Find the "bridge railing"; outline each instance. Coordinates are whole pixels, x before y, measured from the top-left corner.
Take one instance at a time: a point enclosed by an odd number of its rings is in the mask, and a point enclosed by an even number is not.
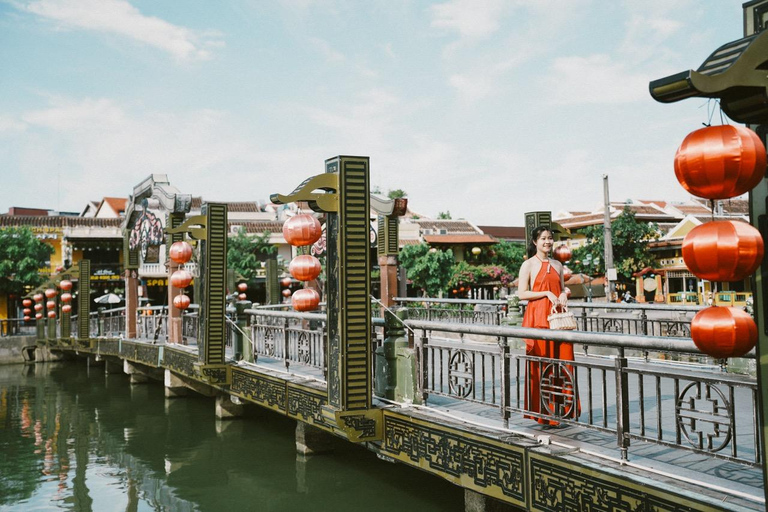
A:
[[[17,336],[21,336],[36,335],[36,320],[33,319],[26,321],[22,318],[12,318],[8,319],[4,319],[0,320],[0,337]]]
[[[393,300],[399,305],[407,308],[409,318],[414,320],[435,321],[458,323],[466,323],[500,325],[502,320],[505,315],[507,302],[503,300],[481,300],[459,299],[425,298],[409,298],[397,297]]]

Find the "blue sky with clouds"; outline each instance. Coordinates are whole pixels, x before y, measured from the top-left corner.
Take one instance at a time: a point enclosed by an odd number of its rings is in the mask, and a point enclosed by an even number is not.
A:
[[[150,173],[164,173],[183,192],[223,201],[266,200],[271,192],[288,192],[308,176],[322,172],[323,159],[340,154],[371,156],[372,186],[407,190],[412,209],[432,217],[443,210],[480,224],[521,225],[525,210],[593,209],[602,200],[602,173],[610,176],[611,198],[683,200],[689,197],[676,181],[672,167],[674,153],[686,134],[708,120],[708,102],[695,98],[671,105],[658,104],[648,95],[648,81],[698,66],[716,47],[742,36],[741,0],[450,0],[446,1],[374,0],[183,0],[0,0],[0,213],[15,205],[77,211],[103,196],[125,196]]]

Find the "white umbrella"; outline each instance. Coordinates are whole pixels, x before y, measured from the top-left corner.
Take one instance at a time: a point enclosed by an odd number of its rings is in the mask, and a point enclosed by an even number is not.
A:
[[[122,301],[121,297],[113,293],[109,293],[95,299],[94,298],[94,302],[101,304],[116,304]]]

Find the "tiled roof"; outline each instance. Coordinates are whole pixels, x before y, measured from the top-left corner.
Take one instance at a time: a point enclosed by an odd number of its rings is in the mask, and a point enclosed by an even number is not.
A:
[[[232,232],[233,226],[240,226],[245,227],[247,234],[261,234],[265,232],[276,233],[282,233],[283,221],[231,221],[227,223],[229,231]]]
[[[450,235],[424,235],[424,239],[427,243],[436,245],[447,244],[492,244],[497,242],[492,236],[484,234],[474,234],[460,235],[452,234]]]
[[[710,213],[710,209],[702,205],[674,205],[674,207],[686,215],[693,215],[708,214]]]
[[[453,220],[417,219],[412,221],[417,223],[422,231],[429,228],[435,232],[439,232],[439,230],[445,230],[447,234],[478,234],[481,232],[469,222],[465,220]]]
[[[226,204],[229,212],[259,212],[261,211],[257,203],[258,202],[222,202]],[[196,210],[201,209],[203,202],[210,202],[200,197],[193,197],[190,204],[191,209]]]
[[[484,233],[500,239],[506,239],[525,240],[525,227],[509,226],[477,226]]]
[[[118,218],[100,218],[84,217],[62,216],[31,216],[9,215],[0,215],[0,227],[24,227],[22,226],[34,227],[120,227],[122,220]]]
[[[723,210],[726,214],[747,215],[749,214],[749,201],[744,199],[732,199],[723,201]]]
[[[125,212],[128,201],[128,199],[124,198],[104,197],[102,202],[106,202],[117,214]]]

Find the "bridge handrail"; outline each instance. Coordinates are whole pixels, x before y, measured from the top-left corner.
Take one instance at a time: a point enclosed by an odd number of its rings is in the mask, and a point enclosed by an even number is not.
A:
[[[695,312],[706,308],[708,306],[696,305],[676,305],[664,304],[630,303],[596,302],[574,301],[569,301],[567,305],[571,308],[600,309],[634,310],[672,311],[689,312]],[[456,299],[425,297],[395,297],[393,301],[404,303],[428,303],[462,305],[472,305],[477,304],[490,305],[494,305],[502,307],[507,305],[507,300],[501,299]],[[528,300],[521,300],[520,305],[527,305]]]

